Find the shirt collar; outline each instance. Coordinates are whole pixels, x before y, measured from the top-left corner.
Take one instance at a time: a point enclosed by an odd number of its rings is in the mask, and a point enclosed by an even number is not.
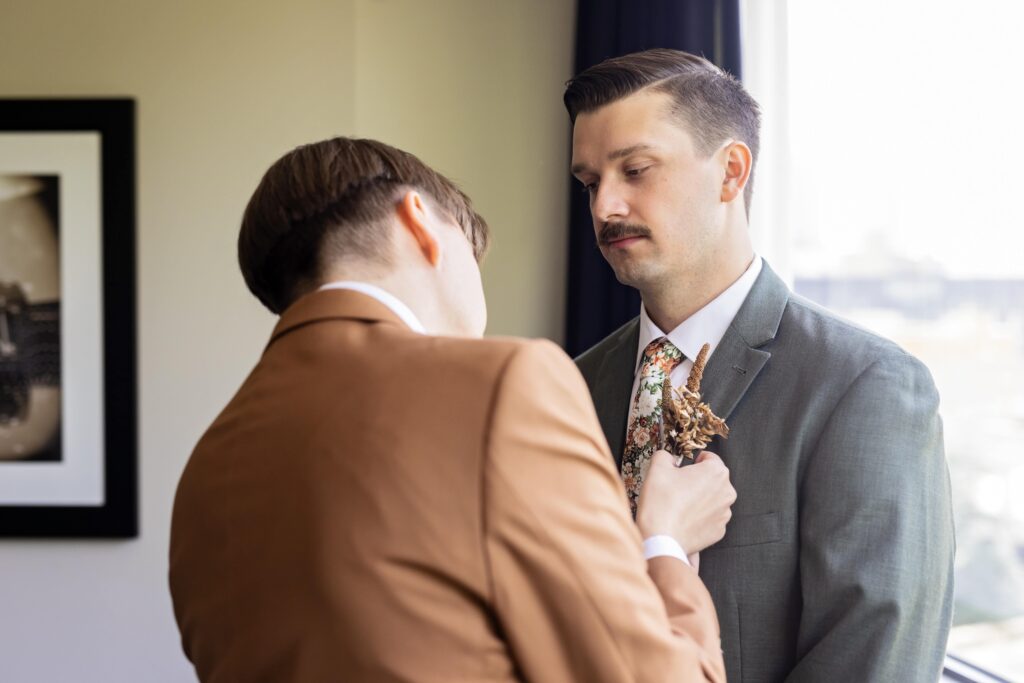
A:
[[[666,335],[648,316],[645,307],[641,304],[639,338],[635,369],[639,368],[644,349],[654,340],[664,336],[691,361],[695,359],[704,343],[710,343],[710,354],[715,350],[749,293],[762,268],[762,260],[756,253],[751,263],[743,274],[731,285],[714,299],[692,315]]]
[[[387,307],[393,312],[412,330],[421,334],[426,334],[426,330],[420,321],[410,308],[399,299],[389,292],[377,286],[367,283],[355,281],[334,281],[321,286],[318,291],[337,289],[352,290],[362,293],[375,299]]]

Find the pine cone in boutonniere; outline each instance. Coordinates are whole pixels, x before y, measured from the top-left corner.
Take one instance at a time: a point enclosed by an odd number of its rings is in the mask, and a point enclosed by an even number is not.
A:
[[[674,389],[668,377],[664,380],[662,401],[663,413],[662,435],[664,443],[663,447],[677,457],[677,465],[681,464],[684,457],[693,461],[696,453],[704,449],[715,434],[727,438],[730,430],[723,420],[715,415],[708,404],[701,402],[700,388],[703,372],[710,349],[710,344],[704,344],[694,363],[685,388]]]

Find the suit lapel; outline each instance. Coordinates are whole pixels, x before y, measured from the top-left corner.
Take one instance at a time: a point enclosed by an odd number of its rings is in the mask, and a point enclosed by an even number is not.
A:
[[[750,292],[710,359],[704,373],[702,393],[704,399],[720,417],[727,420],[771,356],[770,352],[758,348],[775,338],[789,295],[788,288],[765,261],[761,271]],[[629,411],[639,337],[639,318],[613,333],[596,373],[592,390],[595,407],[601,426],[616,462],[620,467]]]
[[[708,403],[717,415],[727,420],[757,376],[771,357],[771,353],[758,348],[775,338],[789,295],[787,287],[765,262],[759,275],[745,301],[709,360],[705,370],[702,385],[703,400]]]
[[[710,405],[715,414],[726,421],[772,354],[749,346],[730,328],[714,352],[705,369],[702,384],[702,400]]]
[[[639,321],[635,320],[622,329],[605,355],[598,371],[593,391],[596,412],[617,466],[620,466],[630,405],[631,393],[635,372],[636,355],[639,338]]]

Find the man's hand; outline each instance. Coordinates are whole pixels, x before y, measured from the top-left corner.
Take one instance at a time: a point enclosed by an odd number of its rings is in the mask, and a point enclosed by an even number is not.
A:
[[[731,506],[736,498],[736,492],[730,482],[728,469],[717,455],[708,451],[701,452],[693,465],[677,468],[674,463],[674,457],[665,450],[654,452],[638,501],[637,524],[644,538],[662,534],[672,536],[689,553],[697,553],[724,537],[726,525],[731,517]]]

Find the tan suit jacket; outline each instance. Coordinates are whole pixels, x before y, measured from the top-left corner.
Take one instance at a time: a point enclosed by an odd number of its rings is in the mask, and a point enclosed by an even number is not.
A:
[[[323,291],[306,296],[285,312],[256,368],[198,444],[182,476],[174,507],[170,553],[170,587],[184,648],[203,682],[245,681],[416,681],[444,683],[487,681],[588,682],[725,680],[717,622],[708,593],[694,571],[672,558],[646,561],[584,382],[570,360],[555,345],[544,341],[452,339],[415,334],[377,300],[352,291]]]

